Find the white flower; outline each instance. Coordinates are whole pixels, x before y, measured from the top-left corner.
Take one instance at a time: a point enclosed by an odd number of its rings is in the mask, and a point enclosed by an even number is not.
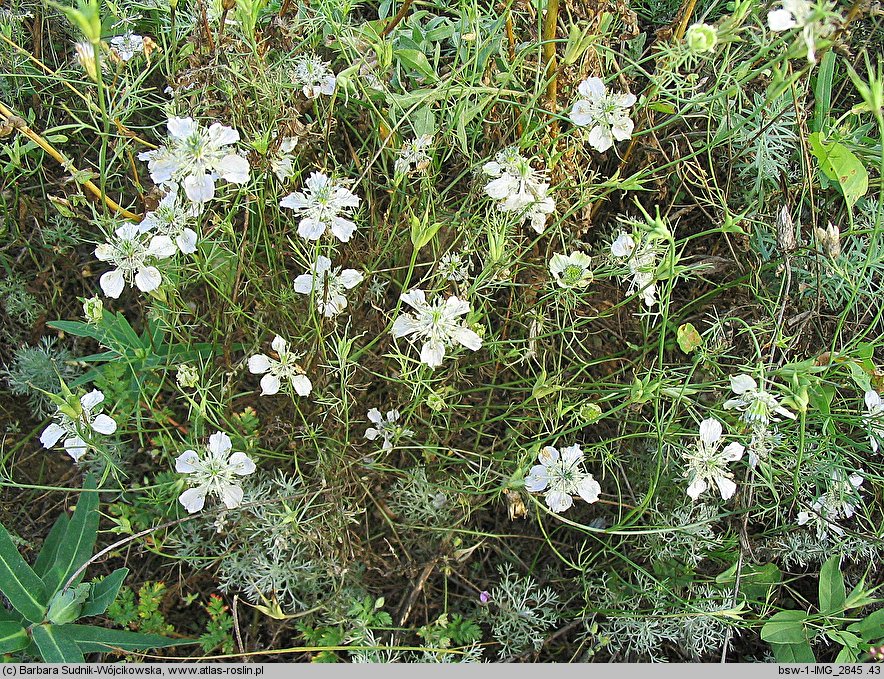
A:
[[[232,443],[227,434],[218,432],[210,436],[205,455],[201,456],[192,450],[187,450],[176,459],[175,471],[190,475],[187,481],[192,487],[182,493],[178,500],[189,513],[195,513],[203,508],[207,495],[214,495],[221,499],[225,506],[230,509],[238,507],[243,500],[243,491],[236,477],[252,474],[256,468],[255,463],[243,452],[232,452]]]
[[[187,204],[179,200],[177,191],[172,190],[161,199],[155,210],[147,213],[139,226],[142,233],[151,231],[159,235],[166,236],[173,239],[178,249],[184,254],[191,254],[197,251],[197,233],[187,225],[201,212],[199,204],[191,203]]]
[[[554,254],[549,263],[550,272],[560,287],[568,289],[585,287],[593,281],[593,274],[591,268],[592,258],[581,252],[574,252],[567,256],[561,253]]]
[[[120,59],[125,62],[128,61],[137,54],[144,51],[144,44],[142,36],[130,32],[120,36],[116,36],[110,39],[110,44]]]
[[[628,294],[640,292],[647,307],[653,306],[656,302],[656,274],[658,263],[658,252],[651,239],[643,236],[638,236],[638,241],[630,234],[623,232],[611,243],[611,254],[617,259],[625,259],[630,271],[630,282],[628,290]]]
[[[406,141],[397,152],[397,158],[394,165],[394,170],[396,174],[406,174],[412,172],[421,172],[429,166],[431,159],[427,151],[433,141],[433,135],[426,134],[414,139]]]
[[[469,277],[471,267],[470,254],[465,250],[459,253],[453,252],[448,252],[443,255],[440,260],[437,268],[438,272],[445,280],[458,283],[462,283],[467,281]]]
[[[199,385],[200,374],[196,367],[188,364],[182,364],[177,367],[176,379],[179,387],[184,388],[193,389]]]
[[[346,269],[342,271],[338,268],[332,270],[331,260],[325,256],[319,255],[310,272],[297,277],[294,282],[294,290],[300,294],[313,295],[318,309],[327,317],[331,318],[342,312],[347,305],[347,300],[343,291],[351,289],[360,283],[363,279],[363,274],[353,269]]]
[[[298,228],[298,233],[301,237],[311,240],[318,240],[328,229],[343,243],[349,241],[356,227],[353,222],[340,216],[358,208],[361,199],[351,192],[340,180],[332,179],[320,172],[312,172],[306,183],[304,192],[293,192],[281,200],[280,205],[294,210],[301,217]]]
[[[869,432],[869,441],[873,452],[877,453],[879,449],[879,442],[884,440],[884,401],[878,393],[874,390],[870,390],[865,392],[864,398],[867,412],[864,416]]]
[[[388,450],[392,448],[396,440],[401,436],[410,436],[414,434],[412,430],[405,429],[395,423],[399,419],[400,415],[399,411],[394,409],[387,412],[385,418],[377,408],[373,408],[367,413],[368,419],[376,425],[367,429],[364,437],[370,441],[374,441],[379,437],[383,438],[382,450]]]
[[[149,292],[158,288],[162,282],[161,272],[154,265],[156,260],[172,256],[176,251],[175,245],[168,236],[154,235],[148,243],[138,225],[127,223],[116,229],[113,236],[107,243],[99,244],[95,250],[95,257],[101,261],[109,263],[114,267],[99,278],[100,286],[106,295],[113,298],[118,298],[127,283],[134,284],[143,292]]]
[[[749,424],[766,428],[771,420],[778,421],[774,415],[779,415],[795,420],[795,415],[780,404],[778,399],[772,394],[758,387],[757,383],[751,376],[744,374],[730,377],[731,388],[736,397],[728,400],[722,405],[726,409],[736,409],[742,412],[741,418]]]
[[[65,451],[76,461],[92,447],[90,442],[93,432],[104,435],[114,434],[118,424],[110,417],[100,412],[100,405],[104,399],[103,393],[97,389],[82,396],[77,402],[74,398],[64,407],[59,406],[53,422],[41,434],[40,440],[44,448],[54,447],[62,438]]]
[[[520,155],[517,148],[509,147],[496,154],[495,159],[485,164],[482,169],[483,173],[492,179],[485,187],[485,193],[497,202],[498,209],[502,212],[515,212],[522,221],[529,221],[532,228],[538,233],[543,233],[548,216],[555,211],[555,201],[547,195],[549,185],[542,173],[533,169],[527,159]]]
[[[147,162],[153,181],[158,184],[182,184],[188,198],[195,203],[205,203],[214,197],[216,181],[219,177],[235,184],[243,184],[249,181],[249,162],[230,147],[240,140],[239,132],[229,127],[214,122],[207,130],[193,119],[172,117],[168,121],[169,143],[157,149],[139,154],[139,159]]]
[[[797,525],[804,525],[812,521],[815,525],[818,538],[822,541],[827,535],[829,530],[838,535],[843,535],[844,531],[835,521],[842,519],[849,519],[854,515],[856,506],[860,501],[859,488],[865,479],[857,472],[848,476],[841,470],[834,470],[831,475],[832,481],[825,494],[821,495],[813,502],[809,511],[802,511],[798,513]]]
[[[807,50],[807,58],[809,62],[816,63],[816,42],[818,38],[824,38],[830,35],[835,27],[831,20],[825,16],[820,17],[821,11],[827,9],[827,6],[804,0],[780,0],[781,7],[768,13],[768,27],[775,32],[781,32],[797,28],[802,28],[802,39]]]
[[[447,348],[459,343],[475,352],[482,347],[482,340],[475,332],[464,325],[460,317],[470,313],[470,303],[453,296],[444,300],[439,296],[432,305],[427,302],[424,290],[413,289],[401,295],[401,300],[413,308],[414,312],[401,314],[394,322],[391,332],[397,338],[413,335],[418,339],[425,340],[420,352],[421,362],[433,368],[440,366],[445,356]]]
[[[302,86],[303,94],[309,98],[315,99],[322,95],[330,96],[334,93],[336,85],[336,77],[329,67],[329,63],[324,61],[316,55],[302,55],[296,59],[292,72],[292,76],[296,83]]]
[[[545,491],[545,500],[548,507],[555,513],[560,513],[570,508],[573,504],[573,495],[577,494],[589,504],[597,501],[601,489],[593,476],[582,469],[584,455],[579,445],[562,448],[561,455],[556,448],[549,446],[543,448],[537,457],[540,464],[532,467],[525,479],[525,488],[531,492]]]
[[[97,64],[95,51],[93,45],[87,41],[81,41],[74,44],[76,58],[86,73],[93,81],[97,80]]]
[[[290,352],[287,341],[277,335],[271,343],[272,349],[278,354],[278,360],[262,354],[258,354],[251,356],[248,362],[249,371],[253,374],[263,374],[260,383],[262,390],[262,395],[276,395],[287,381],[297,394],[304,397],[312,391],[312,384],[296,361],[300,358],[300,355]]]
[[[713,483],[717,486],[722,498],[728,501],[736,492],[736,485],[732,480],[733,476],[727,469],[727,463],[739,460],[743,456],[744,448],[741,444],[735,442],[728,444],[722,451],[718,450],[721,441],[723,429],[721,423],[715,419],[711,418],[701,421],[699,429],[699,437],[695,450],[686,450],[682,454],[687,464],[685,475],[690,481],[686,492],[694,501]]]
[[[292,178],[295,173],[294,162],[298,156],[292,152],[296,147],[299,140],[297,137],[286,137],[281,140],[278,150],[275,155],[271,157],[270,162],[271,169],[280,181],[284,182]]]
[[[629,118],[627,111],[637,100],[633,94],[622,94],[608,93],[602,80],[596,77],[590,77],[579,84],[578,91],[582,98],[575,101],[570,114],[571,121],[577,126],[589,126],[588,141],[591,147],[600,152],[605,152],[617,141],[630,140],[635,123]]]
[[[627,258],[631,256],[636,246],[635,241],[631,235],[625,232],[621,232],[615,240],[613,241],[610,249],[613,256],[619,258]]]

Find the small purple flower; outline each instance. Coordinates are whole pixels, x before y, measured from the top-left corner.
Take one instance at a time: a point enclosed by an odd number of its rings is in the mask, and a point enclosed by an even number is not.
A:
[[[486,604],[490,601],[491,597],[488,591],[483,591],[479,594],[479,599],[482,604]]]

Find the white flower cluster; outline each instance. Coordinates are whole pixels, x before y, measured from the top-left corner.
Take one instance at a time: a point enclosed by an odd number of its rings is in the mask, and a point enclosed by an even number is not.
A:
[[[573,252],[567,256],[561,253],[554,254],[549,263],[549,270],[559,287],[566,289],[584,288],[590,284],[594,279],[591,267],[592,261],[591,257],[581,252]]]
[[[369,420],[374,426],[367,428],[364,437],[370,441],[376,441],[379,437],[382,441],[382,450],[388,450],[392,449],[397,440],[403,436],[412,436],[414,432],[397,424],[397,422],[400,418],[400,412],[395,409],[388,411],[384,417],[378,408],[373,408],[368,411],[367,416]]]
[[[117,36],[110,39],[110,44],[114,52],[122,62],[128,62],[136,55],[144,52],[144,38],[132,32],[129,32],[123,35]]]
[[[625,261],[629,269],[631,278],[627,294],[641,293],[646,307],[652,307],[656,302],[656,285],[659,254],[652,240],[643,234],[634,236],[628,233],[623,232],[612,242],[610,252],[616,259]]]
[[[834,31],[836,26],[832,18],[826,15],[832,8],[831,3],[818,3],[807,0],[779,0],[780,7],[769,12],[767,18],[770,30],[776,32],[783,32],[797,28],[801,28],[801,35],[806,51],[808,61],[812,64],[816,63],[817,40],[830,36]]]
[[[347,307],[347,300],[344,291],[353,288],[363,280],[363,274],[353,269],[332,269],[332,260],[320,254],[309,272],[298,276],[294,282],[294,290],[301,294],[312,296],[319,311],[325,316],[331,318],[341,313]]]
[[[628,109],[635,104],[636,98],[633,94],[609,93],[602,80],[596,77],[590,77],[579,84],[578,91],[582,98],[575,101],[570,114],[570,119],[576,125],[588,128],[587,140],[591,147],[603,153],[613,146],[614,142],[630,139],[635,125],[628,114]]]
[[[433,135],[426,134],[414,139],[406,141],[397,152],[397,158],[394,165],[394,170],[397,175],[407,174],[415,172],[422,172],[429,166],[431,159],[427,151],[432,144],[433,140]]]
[[[305,190],[291,193],[281,200],[280,205],[293,210],[299,217],[298,234],[303,238],[310,240],[319,240],[327,230],[342,242],[348,242],[357,228],[354,222],[342,216],[350,213],[360,205],[360,198],[351,192],[342,181],[331,178],[320,172],[312,172],[305,185]]]
[[[525,479],[525,489],[531,492],[544,492],[544,500],[552,512],[561,513],[573,506],[573,496],[577,495],[590,504],[598,500],[601,489],[591,474],[583,470],[584,454],[579,445],[573,445],[562,449],[560,453],[555,447],[545,446],[538,455],[539,464],[532,467]]]
[[[210,436],[206,450],[202,455],[192,450],[186,450],[176,460],[176,471],[189,475],[188,484],[192,487],[183,492],[179,498],[179,503],[190,513],[198,512],[204,507],[206,496],[211,495],[217,496],[229,510],[241,505],[244,493],[237,478],[251,474],[257,469],[254,463],[244,452],[232,452],[232,443],[228,435],[222,432],[217,432]]]
[[[811,523],[815,526],[818,539],[823,540],[828,536],[829,531],[839,536],[844,535],[844,530],[835,522],[842,519],[849,519],[855,514],[856,506],[860,502],[859,489],[865,479],[857,472],[848,476],[840,470],[834,470],[831,475],[831,482],[826,492],[815,499],[811,506],[809,511],[799,511],[797,525],[804,525]]]
[[[140,153],[139,160],[147,161],[152,180],[157,184],[175,191],[180,183],[188,198],[195,203],[202,204],[212,200],[215,194],[216,181],[220,178],[235,184],[244,184],[249,181],[249,161],[231,147],[240,140],[239,132],[216,122],[206,129],[193,119],[173,117],[167,123],[169,138],[168,144],[157,149]]]
[[[401,300],[413,308],[414,312],[398,315],[392,327],[391,333],[396,339],[412,335],[424,341],[419,354],[421,362],[432,368],[440,367],[449,348],[458,344],[475,351],[481,348],[482,341],[478,334],[466,326],[461,317],[471,312],[469,303],[453,295],[443,300],[440,296],[432,304],[428,302],[424,290],[413,289],[401,295]]]
[[[100,412],[100,406],[104,400],[104,394],[98,390],[94,390],[81,397],[78,401],[71,397],[64,406],[58,406],[54,421],[42,432],[40,440],[44,448],[53,448],[61,439],[65,450],[76,462],[93,446],[93,434],[110,435],[116,431],[117,423],[109,416]]]
[[[249,371],[253,374],[263,374],[260,383],[263,395],[275,395],[282,389],[290,386],[298,396],[307,396],[312,391],[312,383],[306,376],[303,369],[297,362],[302,356],[290,351],[286,340],[277,335],[271,343],[271,348],[278,354],[276,359],[263,354],[258,354],[251,356],[248,362]]]
[[[736,488],[732,475],[727,468],[728,463],[741,459],[745,450],[743,445],[733,442],[719,450],[723,432],[722,424],[713,417],[702,421],[699,428],[699,437],[695,449],[684,450],[683,456],[687,464],[686,475],[689,480],[687,493],[694,501],[713,484],[717,487],[723,500],[728,500],[734,495]]]
[[[157,289],[162,283],[162,276],[156,265],[157,261],[173,256],[177,250],[175,243],[168,235],[158,234],[153,235],[131,222],[117,228],[108,242],[100,244],[95,248],[95,256],[99,261],[111,263],[112,268],[100,277],[99,282],[103,291],[108,297],[119,298],[126,285],[135,285],[141,292],[150,292]]]
[[[482,169],[483,173],[491,179],[485,187],[485,193],[497,202],[497,207],[501,212],[514,213],[523,221],[529,221],[532,228],[538,233],[543,233],[548,218],[555,210],[555,203],[552,197],[548,196],[549,185],[542,173],[533,169],[529,161],[521,155],[516,147],[510,147],[497,153],[494,160],[486,163]]]
[[[329,67],[329,63],[324,61],[315,54],[298,56],[292,68],[292,76],[295,83],[301,86],[303,94],[310,99],[316,99],[322,95],[331,96],[336,90],[336,77]]]

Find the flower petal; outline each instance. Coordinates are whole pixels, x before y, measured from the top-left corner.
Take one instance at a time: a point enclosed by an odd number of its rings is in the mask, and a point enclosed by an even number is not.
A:
[[[262,377],[260,384],[262,391],[262,395],[274,395],[278,393],[281,387],[281,382],[277,376],[268,373]]]
[[[305,396],[309,395],[312,389],[312,382],[304,375],[296,375],[290,379],[296,393],[301,396]]]
[[[111,435],[117,430],[117,422],[105,414],[98,414],[91,424],[92,429],[97,432],[104,435]]]
[[[184,491],[179,498],[179,501],[188,513],[192,514],[201,510],[204,506],[207,489],[203,487],[195,487]]]
[[[241,505],[244,494],[242,488],[236,485],[230,484],[221,487],[220,492],[221,499],[227,508],[232,509]]]
[[[255,464],[244,452],[236,452],[231,455],[228,463],[231,470],[234,473],[241,476],[252,474],[257,469]]]
[[[103,274],[99,280],[100,285],[104,293],[109,297],[116,299],[120,296],[125,286],[125,281],[123,272],[119,269],[114,269]]]
[[[56,445],[59,439],[67,433],[67,430],[56,423],[52,423],[41,433],[40,440],[44,448],[50,448]]]
[[[248,366],[249,372],[253,374],[263,374],[269,371],[271,367],[271,359],[263,354],[257,354],[249,357]]]
[[[135,283],[137,288],[143,292],[150,292],[158,288],[162,282],[162,277],[158,269],[152,266],[146,266],[138,270],[135,277]]]
[[[223,432],[217,432],[209,436],[208,451],[217,458],[221,458],[227,455],[232,448],[232,443],[228,435]]]
[[[202,469],[202,465],[196,452],[192,450],[186,450],[181,455],[176,458],[175,468],[178,473],[191,473]]]

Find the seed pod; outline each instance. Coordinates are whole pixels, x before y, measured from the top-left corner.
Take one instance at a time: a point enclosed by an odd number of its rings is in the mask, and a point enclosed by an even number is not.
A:
[[[797,244],[794,225],[788,207],[784,205],[780,210],[777,216],[777,223],[776,240],[778,249],[784,254],[789,254],[793,252],[797,249]]]
[[[841,252],[840,239],[840,231],[838,227],[831,222],[829,222],[826,229],[815,228],[814,232],[817,242],[825,254],[832,259],[837,259]]]

